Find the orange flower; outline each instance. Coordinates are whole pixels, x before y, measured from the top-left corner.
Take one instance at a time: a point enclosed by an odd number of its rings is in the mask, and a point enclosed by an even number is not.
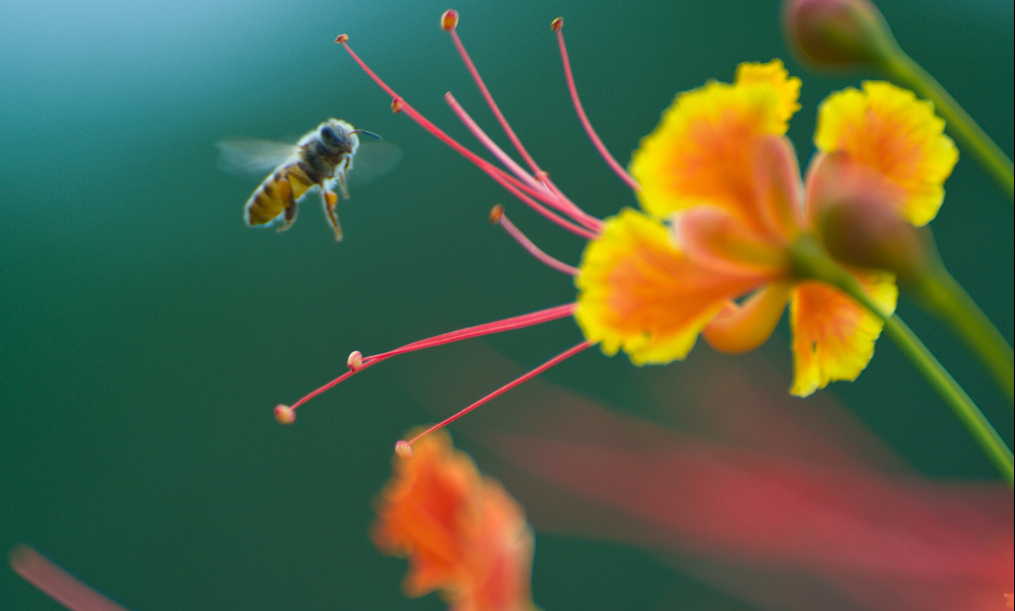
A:
[[[382,494],[378,507],[378,519],[373,532],[375,544],[386,553],[407,556],[411,565],[404,584],[407,595],[415,597],[440,589],[454,611],[525,611],[533,608],[529,591],[529,578],[534,541],[521,508],[496,481],[480,475],[470,457],[453,448],[448,434],[439,431],[415,444],[411,458],[395,458],[394,475]]]
[[[828,206],[861,197],[880,206],[895,208],[915,225],[931,221],[943,199],[942,185],[957,160],[956,150],[929,104],[888,83],[865,83],[863,92],[851,88],[832,95],[821,106],[815,142],[819,150],[803,188],[792,145],[785,136],[788,120],[798,106],[799,79],[789,77],[779,59],[765,64],[741,64],[733,85],[715,82],[678,96],[655,131],[643,140],[630,165],[631,174],[642,185],[638,193],[643,212],[628,209],[606,221],[601,234],[587,245],[576,281],[580,293],[575,316],[587,338],[600,343],[607,355],[623,348],[635,364],[671,362],[685,357],[701,334],[717,351],[744,352],[765,342],[789,302],[795,364],[792,394],[805,396],[835,380],[854,380],[867,365],[882,327],[880,320],[837,290],[811,280],[795,266],[796,249],[803,240],[814,244],[821,215]],[[856,277],[885,312],[894,312],[897,291],[892,273],[856,269]]]

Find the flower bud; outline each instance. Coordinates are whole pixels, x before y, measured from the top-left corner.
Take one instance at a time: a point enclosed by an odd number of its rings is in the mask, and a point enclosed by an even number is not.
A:
[[[826,248],[831,256],[840,262],[861,267],[883,269],[894,272],[904,282],[911,280],[923,271],[934,249],[933,243],[926,228],[918,228],[909,223],[896,209],[888,208],[869,198],[831,203],[825,207],[820,228]]]
[[[893,271],[904,282],[925,271],[927,265],[937,257],[929,231],[915,227],[904,215],[904,203],[909,196],[904,189],[872,168],[854,160],[846,153],[838,152],[819,155],[813,163],[807,180],[808,204],[826,249],[833,258],[849,265]]]
[[[857,67],[873,64],[881,64],[898,51],[898,46],[882,14],[870,0],[786,0],[783,9],[783,19],[786,35],[791,45],[806,59],[818,65],[829,67]]]

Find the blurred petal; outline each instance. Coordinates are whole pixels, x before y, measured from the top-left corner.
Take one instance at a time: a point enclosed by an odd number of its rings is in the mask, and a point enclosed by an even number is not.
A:
[[[534,538],[524,518],[524,512],[518,503],[496,482],[488,478],[484,483],[481,506],[478,513],[477,537],[475,541],[470,569],[474,575],[481,576],[481,581],[474,582],[462,592],[462,597],[456,600],[452,611],[529,611],[532,607],[530,595],[531,564],[534,551]]]
[[[787,285],[779,283],[767,286],[749,297],[743,304],[730,303],[704,328],[703,335],[707,341],[715,350],[729,354],[736,354],[750,351],[760,346],[770,337],[782,315],[789,299],[790,291]]]
[[[720,274],[689,261],[678,248],[662,222],[631,209],[623,209],[619,215],[607,220],[602,235],[587,245],[576,281],[579,293],[575,317],[587,340],[600,343],[605,354],[612,355],[622,348],[636,365],[665,363],[682,358],[691,350],[701,329],[727,302],[763,282],[764,276],[748,270],[739,274]]]
[[[824,284],[813,282],[806,282],[794,287],[790,311],[790,322],[793,335],[794,377],[791,393],[797,396],[807,396],[831,382],[839,380],[854,381],[873,356],[874,344],[884,326],[879,319],[841,292]],[[894,312],[898,291],[892,274],[885,272],[866,272],[857,275],[875,301],[888,313]]]
[[[638,193],[642,209],[659,217],[702,203],[722,206],[753,221],[757,213],[751,209],[755,196],[751,170],[754,166],[755,142],[764,135],[785,135],[789,117],[798,109],[799,79],[789,77],[780,60],[774,60],[766,64],[741,64],[734,85],[712,81],[700,88],[680,94],[652,133],[644,138],[632,158],[630,171],[642,187]]]
[[[935,217],[944,199],[943,184],[950,174],[958,158],[957,148],[949,137],[944,134],[945,121],[934,114],[933,105],[928,101],[918,100],[912,92],[885,82],[870,81],[863,83],[863,92],[851,87],[832,94],[821,104],[815,138],[816,148],[825,153],[845,151],[850,157],[879,171],[907,191],[909,197],[905,205],[905,216],[915,225],[922,226]]]
[[[538,411],[559,424],[551,428],[537,425],[537,433],[489,432],[485,437],[508,462],[545,480],[546,488],[532,488],[547,497],[540,528],[682,554],[679,566],[747,599],[768,604],[762,608],[791,610],[944,611],[985,608],[1011,587],[1013,536],[1011,521],[1012,498],[1003,485],[937,483],[910,476],[886,475],[864,467],[862,457],[849,461],[812,461],[794,455],[798,449],[839,443],[816,428],[803,426],[803,436],[760,450],[679,434],[641,420],[610,412],[574,397],[572,402],[558,396],[555,403],[543,403]],[[707,419],[709,405],[680,405]],[[741,388],[747,403],[759,389]],[[775,405],[773,411],[785,418],[787,405]],[[748,577],[754,588],[740,587]]]
[[[494,479],[481,477],[472,460],[465,454],[454,449],[446,431],[438,430],[417,441],[410,458],[396,458],[394,475],[382,494],[378,507],[378,519],[372,535],[377,546],[388,553],[408,556],[411,566],[405,582],[406,595],[416,597],[440,589],[454,611],[527,611],[532,608],[529,583],[534,541],[520,505]]]
[[[708,205],[701,205],[673,215],[669,218],[671,230],[676,242],[687,258],[697,264],[717,272],[738,275],[756,273],[765,277],[777,277],[787,274],[789,261],[785,246],[766,241],[724,209]]]
[[[467,554],[467,539],[460,534],[467,530],[481,478],[470,458],[453,450],[448,434],[438,431],[415,444],[412,459],[395,458],[393,462],[395,473],[382,494],[378,507],[378,518],[373,531],[374,543],[384,552],[410,557],[410,570],[406,577],[405,588],[408,596],[420,596],[436,589],[458,589],[464,578],[462,567]]]

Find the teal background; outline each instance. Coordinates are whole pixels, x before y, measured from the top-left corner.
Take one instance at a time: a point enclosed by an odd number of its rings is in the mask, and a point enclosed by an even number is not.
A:
[[[0,550],[26,542],[135,611],[186,609],[442,609],[437,597],[408,601],[399,590],[406,562],[377,554],[368,537],[373,499],[388,476],[392,443],[409,427],[434,419],[405,375],[455,377],[437,350],[380,366],[306,405],[294,427],[279,427],[270,412],[341,373],[349,351],[378,352],[437,333],[569,301],[575,296],[569,282],[532,260],[485,220],[491,204],[501,202],[532,239],[563,260],[576,261],[583,244],[530,214],[476,169],[388,106],[389,100],[332,40],[346,31],[355,50],[418,109],[464,141],[472,142],[440,98],[449,89],[492,134],[498,133],[438,21],[445,3],[407,2],[48,2],[6,5],[0,40]],[[857,83],[863,75],[817,76],[793,61],[782,40],[775,1],[587,3],[546,0],[538,2],[459,2],[461,36],[522,141],[573,199],[601,217],[635,201],[586,143],[568,99],[549,20],[562,14],[580,93],[598,133],[623,163],[676,93],[714,78],[730,81],[737,62],[782,57],[805,84],[791,135],[805,162],[817,103],[834,88]],[[255,185],[217,170],[215,141],[227,136],[294,138],[331,115],[381,134],[405,153],[400,166],[339,206],[347,241],[336,246],[313,200],[285,235],[245,227],[240,208]],[[941,81],[1008,153],[1012,153],[1013,8],[1008,0],[939,1],[879,1],[902,46]],[[752,609],[674,572],[638,549],[541,535],[534,570],[534,597],[548,611],[571,609]],[[992,469],[953,417],[890,343],[884,340],[859,381],[830,389],[921,473],[940,478],[995,479]],[[946,204],[933,226],[944,260],[1010,340],[1012,336],[1013,207],[965,155],[948,183]],[[1012,443],[1012,414],[961,346],[909,301],[899,309]],[[637,412],[639,377],[627,361],[589,351],[545,375],[547,379]],[[490,345],[527,368],[580,340],[575,325],[566,321],[490,339]],[[0,570],[0,609],[60,608],[5,567]],[[787,336],[783,329],[761,351],[789,381]]]

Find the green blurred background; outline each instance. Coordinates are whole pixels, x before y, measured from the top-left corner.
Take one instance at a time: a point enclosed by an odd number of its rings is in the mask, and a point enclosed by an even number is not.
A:
[[[486,221],[489,207],[500,201],[534,241],[565,260],[576,261],[583,244],[530,214],[471,165],[388,107],[389,100],[332,40],[339,32],[400,93],[437,123],[471,143],[440,97],[449,89],[494,134],[498,134],[437,19],[447,4],[424,1],[58,2],[6,3],[0,56],[0,551],[26,542],[135,611],[190,609],[442,609],[436,596],[408,602],[399,591],[406,562],[377,554],[368,537],[373,498],[389,475],[392,444],[408,427],[434,419],[405,372],[454,377],[438,351],[405,357],[364,374],[309,404],[294,427],[279,427],[270,412],[342,372],[349,351],[379,352],[428,335],[569,301],[575,294],[568,281],[537,263]],[[531,0],[520,3],[459,1],[460,34],[520,137],[566,192],[595,215],[607,215],[634,200],[587,145],[569,102],[549,21],[562,14],[580,93],[598,133],[623,163],[675,94],[714,78],[730,81],[737,62],[782,57],[804,81],[801,110],[789,132],[805,162],[817,104],[829,92],[864,76],[818,77],[789,58],[779,26],[777,2],[592,2]],[[241,222],[241,206],[255,185],[217,170],[215,141],[227,136],[294,138],[332,115],[400,145],[405,157],[394,171],[339,205],[347,240],[336,246],[314,200],[287,234],[250,229]],[[1010,155],[1012,150],[1013,8],[1009,0],[884,0],[879,3],[903,47],[937,77]],[[678,575],[639,550],[542,535],[535,560],[534,597],[547,609],[720,609],[752,608]],[[995,479],[992,469],[946,409],[889,342],[884,341],[859,381],[830,389],[919,471],[933,477]],[[934,228],[947,265],[1008,337],[1012,338],[1013,208],[966,156],[946,185],[949,195]],[[638,411],[638,374],[626,360],[589,351],[546,375],[551,381]],[[1012,414],[964,350],[911,302],[899,308],[1012,443]],[[492,347],[528,368],[579,340],[573,323],[562,322],[489,340]],[[0,609],[60,608],[5,567],[0,570]],[[783,329],[763,350],[789,384],[789,353]]]

